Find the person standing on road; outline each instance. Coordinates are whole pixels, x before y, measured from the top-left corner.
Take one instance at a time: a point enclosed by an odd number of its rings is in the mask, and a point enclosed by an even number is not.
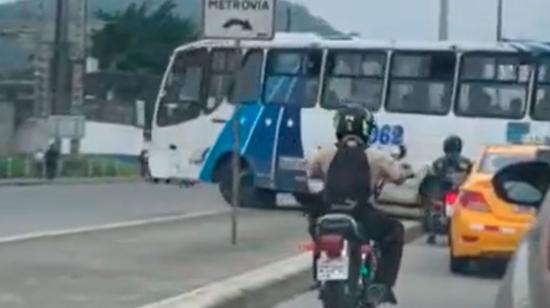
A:
[[[149,157],[148,152],[147,150],[142,150],[139,157],[140,165],[140,173],[142,178],[147,178],[149,175],[149,165],[148,161]]]
[[[51,144],[45,154],[46,172],[47,179],[52,180],[56,177],[57,171],[58,162],[60,154],[55,145],[56,144]]]

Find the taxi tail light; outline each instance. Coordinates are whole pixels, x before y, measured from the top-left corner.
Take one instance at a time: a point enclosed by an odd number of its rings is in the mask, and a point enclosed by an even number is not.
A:
[[[481,193],[473,191],[469,191],[465,190],[460,195],[460,202],[464,208],[474,211],[479,212],[490,212],[489,206],[484,197]]]
[[[329,258],[337,258],[341,256],[344,248],[344,237],[340,235],[322,235],[318,241],[317,248],[319,252],[325,252]]]

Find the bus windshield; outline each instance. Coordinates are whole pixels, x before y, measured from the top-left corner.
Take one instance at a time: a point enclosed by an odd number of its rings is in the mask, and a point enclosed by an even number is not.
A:
[[[544,57],[540,62],[538,69],[537,88],[534,105],[531,116],[534,120],[549,121],[550,119],[550,57]]]
[[[207,61],[207,54],[205,49],[185,51],[177,55],[166,79],[163,96],[160,102],[157,117],[157,125],[164,126],[179,124],[197,118],[201,113],[203,107],[201,103],[201,90],[203,87],[204,65]]]
[[[522,63],[520,54],[468,54],[463,57],[461,72],[461,78],[459,88],[459,97],[456,112],[460,115],[470,117],[486,117],[519,119],[523,118],[526,110],[530,69],[528,63]]]
[[[339,52],[330,52],[328,56],[326,76],[324,83],[324,89],[321,103],[324,108],[333,109],[348,104],[360,105],[373,111],[377,111],[381,107],[386,61],[386,54],[383,52],[376,52],[343,51]]]
[[[316,105],[318,95],[320,74],[322,59],[322,51],[318,50],[271,50],[268,56],[265,86],[263,96],[264,101],[270,104],[278,104],[291,106],[308,107],[312,107]]]

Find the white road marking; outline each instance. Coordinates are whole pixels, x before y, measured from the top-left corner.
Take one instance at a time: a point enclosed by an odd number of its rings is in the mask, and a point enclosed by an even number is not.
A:
[[[219,215],[229,213],[227,210],[207,211],[194,213],[159,217],[119,222],[99,225],[76,228],[57,230],[35,232],[23,234],[4,237],[0,237],[0,244],[4,244],[32,240],[80,234],[92,232],[112,230],[156,224],[166,223],[193,219]]]

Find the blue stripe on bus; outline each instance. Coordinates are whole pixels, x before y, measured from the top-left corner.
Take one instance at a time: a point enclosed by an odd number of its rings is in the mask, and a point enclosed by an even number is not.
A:
[[[232,119],[226,123],[216,142],[210,150],[208,155],[204,163],[199,177],[201,181],[212,182],[215,169],[219,160],[224,156],[232,151],[233,143],[234,142],[232,126]],[[240,150],[242,155],[243,146],[249,136],[257,117],[261,115],[262,106],[258,104],[239,107],[237,113],[237,117],[245,121],[241,120],[239,132]]]
[[[256,177],[269,177],[263,181],[272,182],[271,173],[272,161],[277,158],[273,156],[273,149],[276,129],[280,123],[277,122],[279,110],[283,107],[271,106],[263,106],[259,104],[252,104],[238,107],[237,117],[246,119],[240,126],[239,131],[240,145],[239,145],[241,156],[244,156]],[[232,119],[225,124],[225,125],[216,142],[210,150],[201,170],[199,177],[200,180],[206,182],[213,182],[215,169],[218,165],[219,160],[232,152],[233,140]],[[276,97],[279,92],[286,93],[292,88],[294,77],[281,77],[270,89],[266,89],[269,98]],[[265,126],[268,120],[272,121],[271,126]],[[245,149],[244,145],[251,145]]]

